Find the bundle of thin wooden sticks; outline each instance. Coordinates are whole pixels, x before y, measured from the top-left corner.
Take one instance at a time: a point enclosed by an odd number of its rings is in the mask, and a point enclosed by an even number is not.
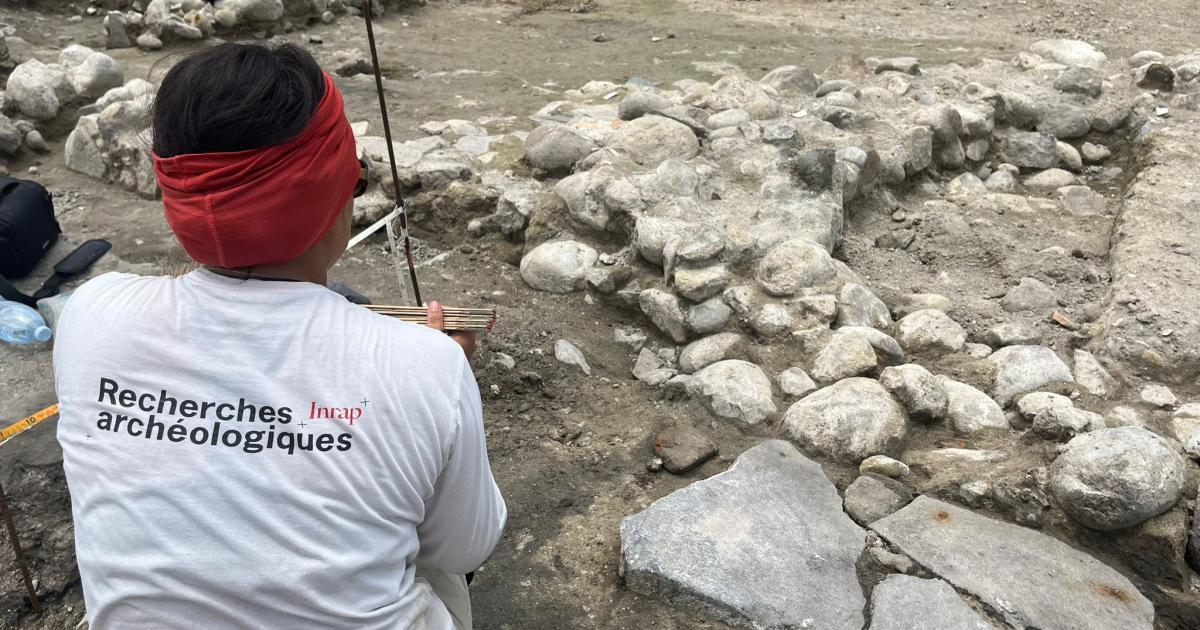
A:
[[[448,331],[477,332],[490,332],[496,320],[496,312],[494,308],[465,308],[444,306],[443,310],[444,316],[444,329]],[[409,306],[365,305],[369,309],[380,314],[398,318],[405,321],[422,325],[428,325],[428,311],[426,307]]]

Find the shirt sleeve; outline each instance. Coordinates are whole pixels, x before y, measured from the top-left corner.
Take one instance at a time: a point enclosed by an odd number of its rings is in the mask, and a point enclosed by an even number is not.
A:
[[[468,364],[464,360],[458,416],[457,434],[447,462],[435,483],[433,495],[426,503],[425,518],[416,528],[420,543],[419,560],[451,574],[463,574],[476,570],[489,556],[497,543],[505,525],[507,514],[505,503],[491,471],[487,453],[481,403],[478,386]]]

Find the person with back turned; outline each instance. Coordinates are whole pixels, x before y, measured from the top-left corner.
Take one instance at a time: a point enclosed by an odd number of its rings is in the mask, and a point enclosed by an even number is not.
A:
[[[467,360],[475,344],[471,334],[450,335],[369,312],[327,288],[327,273],[346,248],[352,221],[352,198],[365,190],[365,163],[359,161],[338,90],[309,54],[296,47],[223,44],[184,58],[167,73],[157,94],[153,124],[154,162],[168,222],[186,252],[202,266],[180,277],[143,277],[110,272],[76,290],[61,316],[53,360],[61,412],[58,431],[72,501],[77,554],[88,619],[93,630],[157,628],[470,628],[471,615],[465,575],[481,565],[499,542],[507,512],[488,463],[478,387]],[[440,305],[430,304],[432,326],[441,320]]]

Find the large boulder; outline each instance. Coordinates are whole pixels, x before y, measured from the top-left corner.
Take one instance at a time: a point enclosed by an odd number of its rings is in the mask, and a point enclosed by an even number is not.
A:
[[[996,368],[994,391],[995,398],[1003,405],[1010,403],[1016,396],[1043,388],[1053,383],[1072,383],[1073,379],[1070,370],[1052,349],[1046,346],[1024,345],[1002,347],[987,358]]]
[[[1157,435],[1141,427],[1119,427],[1086,433],[1073,438],[1051,467],[1050,487],[1055,497],[1069,515],[1082,524],[1093,529],[1108,531],[1132,527],[1171,508],[1182,496],[1187,477],[1186,461],[1173,445]]]
[[[56,117],[62,104],[62,96],[69,96],[71,89],[65,75],[57,65],[47,65],[35,59],[29,59],[14,68],[8,78],[6,86],[7,97],[14,101],[20,113],[33,119],[47,121]]]
[[[793,239],[776,245],[761,259],[756,270],[756,277],[759,283],[766,292],[774,296],[791,296],[806,288],[823,285],[835,279],[837,272],[832,259],[824,248],[814,242],[802,239]]]
[[[1056,137],[1051,134],[1010,130],[1005,137],[1002,153],[1005,161],[1018,167],[1032,169],[1044,169],[1056,167],[1059,161]]]
[[[861,630],[865,600],[856,575],[856,563],[864,548],[864,532],[843,513],[837,490],[817,465],[784,441],[771,440],[743,452],[729,470],[671,493],[645,510],[621,521],[621,573],[630,590],[691,608],[738,626],[760,628],[820,628],[830,630]]]
[[[804,447],[828,456],[857,462],[875,454],[894,454],[899,448],[907,431],[907,417],[901,405],[876,381],[866,378],[857,377],[843,380],[811,394],[792,405],[784,415],[784,426],[790,436]]]
[[[124,82],[124,71],[118,62],[106,54],[77,44],[66,47],[60,54],[59,64],[64,70],[76,96],[86,99],[95,99],[105,94],[108,90],[121,86]]]
[[[612,135],[608,143],[609,147],[626,150],[632,160],[642,165],[653,166],[671,158],[688,159],[699,153],[699,143],[693,131],[686,125],[665,117],[652,115],[641,117],[620,126]]]
[[[592,268],[598,258],[596,250],[582,243],[567,240],[545,243],[528,252],[521,260],[520,273],[525,282],[535,289],[556,293],[568,293],[583,288],[588,270]]]
[[[154,85],[140,79],[132,79],[124,86],[110,89],[95,103],[100,113],[86,114],[80,117],[64,145],[65,161],[68,168],[136,192],[145,198],[157,198],[159,191],[146,130],[149,125],[154,96]]]
[[[571,170],[576,163],[594,151],[596,147],[591,141],[570,127],[560,124],[548,124],[536,128],[526,137],[525,144],[526,160],[535,167],[550,172],[562,172]]]
[[[776,413],[776,407],[773,398],[771,381],[759,366],[741,360],[721,360],[696,372],[687,385],[694,394],[703,398],[715,414],[721,417],[739,420],[747,424],[756,424]]]

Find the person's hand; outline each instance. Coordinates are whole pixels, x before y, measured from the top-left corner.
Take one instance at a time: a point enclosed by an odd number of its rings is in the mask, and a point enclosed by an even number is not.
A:
[[[468,358],[472,358],[477,348],[476,336],[474,332],[452,331],[448,333],[450,337],[456,341],[463,349]],[[441,304],[435,300],[428,303],[428,326],[437,330],[444,330],[444,312]]]

